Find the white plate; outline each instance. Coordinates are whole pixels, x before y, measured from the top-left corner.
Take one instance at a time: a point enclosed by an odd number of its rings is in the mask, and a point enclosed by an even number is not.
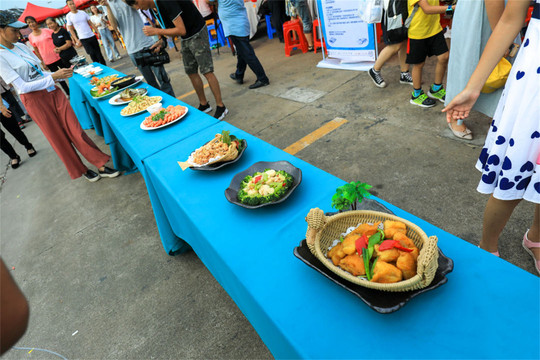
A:
[[[146,111],[147,108],[144,109],[139,111],[135,113],[127,115],[119,114],[124,117],[128,117],[136,115]],[[162,101],[162,97],[158,96],[154,96],[152,97],[157,97],[159,98],[158,102],[161,102]]]
[[[166,124],[162,125],[159,127],[148,127],[143,124],[144,123],[144,119],[142,123],[141,121],[140,128],[143,130],[155,130],[160,129],[164,127],[168,126],[180,120],[188,114],[189,108],[186,107],[186,112],[182,115],[176,119]]]
[[[143,76],[139,76],[135,78],[136,80],[134,83],[121,89],[119,89],[106,95],[100,97],[96,97],[92,96],[93,99],[104,99],[119,93],[127,88],[133,87],[134,86],[138,84],[143,80]],[[90,90],[97,90],[97,87],[94,87]]]
[[[117,102],[116,99],[119,99],[121,94],[120,93],[116,95],[109,99],[109,104],[114,105],[124,105],[129,103],[133,100],[129,100]],[[142,95],[147,95],[148,91],[149,90],[145,89],[146,91],[147,92]],[[127,88],[125,88],[121,90],[125,90]]]

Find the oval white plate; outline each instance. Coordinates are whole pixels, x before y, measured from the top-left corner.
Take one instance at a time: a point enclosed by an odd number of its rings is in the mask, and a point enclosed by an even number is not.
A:
[[[148,127],[143,124],[144,123],[144,119],[142,123],[141,121],[140,128],[143,130],[155,130],[160,129],[164,127],[168,126],[180,120],[186,116],[188,114],[189,108],[186,107],[186,112],[182,115],[176,119],[166,124],[162,125],[159,127]]]

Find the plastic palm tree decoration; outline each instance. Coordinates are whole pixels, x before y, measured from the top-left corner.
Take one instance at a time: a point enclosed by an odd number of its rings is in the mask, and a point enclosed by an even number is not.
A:
[[[331,206],[338,210],[346,210],[352,207],[352,210],[356,210],[356,202],[361,203],[364,198],[370,197],[371,194],[367,191],[373,187],[366,183],[356,182],[352,182],[337,188],[335,193],[332,198]]]

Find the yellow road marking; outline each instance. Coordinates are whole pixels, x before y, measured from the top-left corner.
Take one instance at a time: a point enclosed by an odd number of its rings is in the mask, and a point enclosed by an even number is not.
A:
[[[31,349],[28,353],[29,354],[35,349]]]
[[[296,142],[284,149],[284,151],[292,155],[294,155],[300,151],[313,143],[327,134],[331,132],[339,127],[344,124],[348,122],[346,119],[340,118],[335,118],[311,133]]]
[[[195,90],[193,90],[189,92],[178,97],[177,98],[177,99],[181,99],[180,100],[191,95],[196,93]],[[206,84],[202,87],[205,88],[206,88],[210,85]]]

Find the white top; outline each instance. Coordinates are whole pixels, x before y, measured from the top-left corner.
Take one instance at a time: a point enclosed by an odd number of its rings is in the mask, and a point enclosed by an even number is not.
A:
[[[90,18],[86,12],[78,10],[76,14],[69,12],[66,16],[67,24],[68,26],[73,25],[77,33],[78,39],[84,39],[91,38],[94,34],[88,22]]]
[[[43,75],[38,72],[35,67],[39,68],[41,61],[24,45],[16,42],[13,49],[7,50],[0,46],[0,77],[8,84],[13,84],[19,94],[22,94],[38,90],[43,90],[55,84],[49,72],[42,71]]]
[[[105,24],[106,22],[103,14],[100,14],[96,15],[92,15],[90,18],[91,22],[99,29],[103,29],[107,26]]]
[[[209,6],[206,0],[193,0],[194,3],[199,11],[203,17],[205,17],[213,13]]]

